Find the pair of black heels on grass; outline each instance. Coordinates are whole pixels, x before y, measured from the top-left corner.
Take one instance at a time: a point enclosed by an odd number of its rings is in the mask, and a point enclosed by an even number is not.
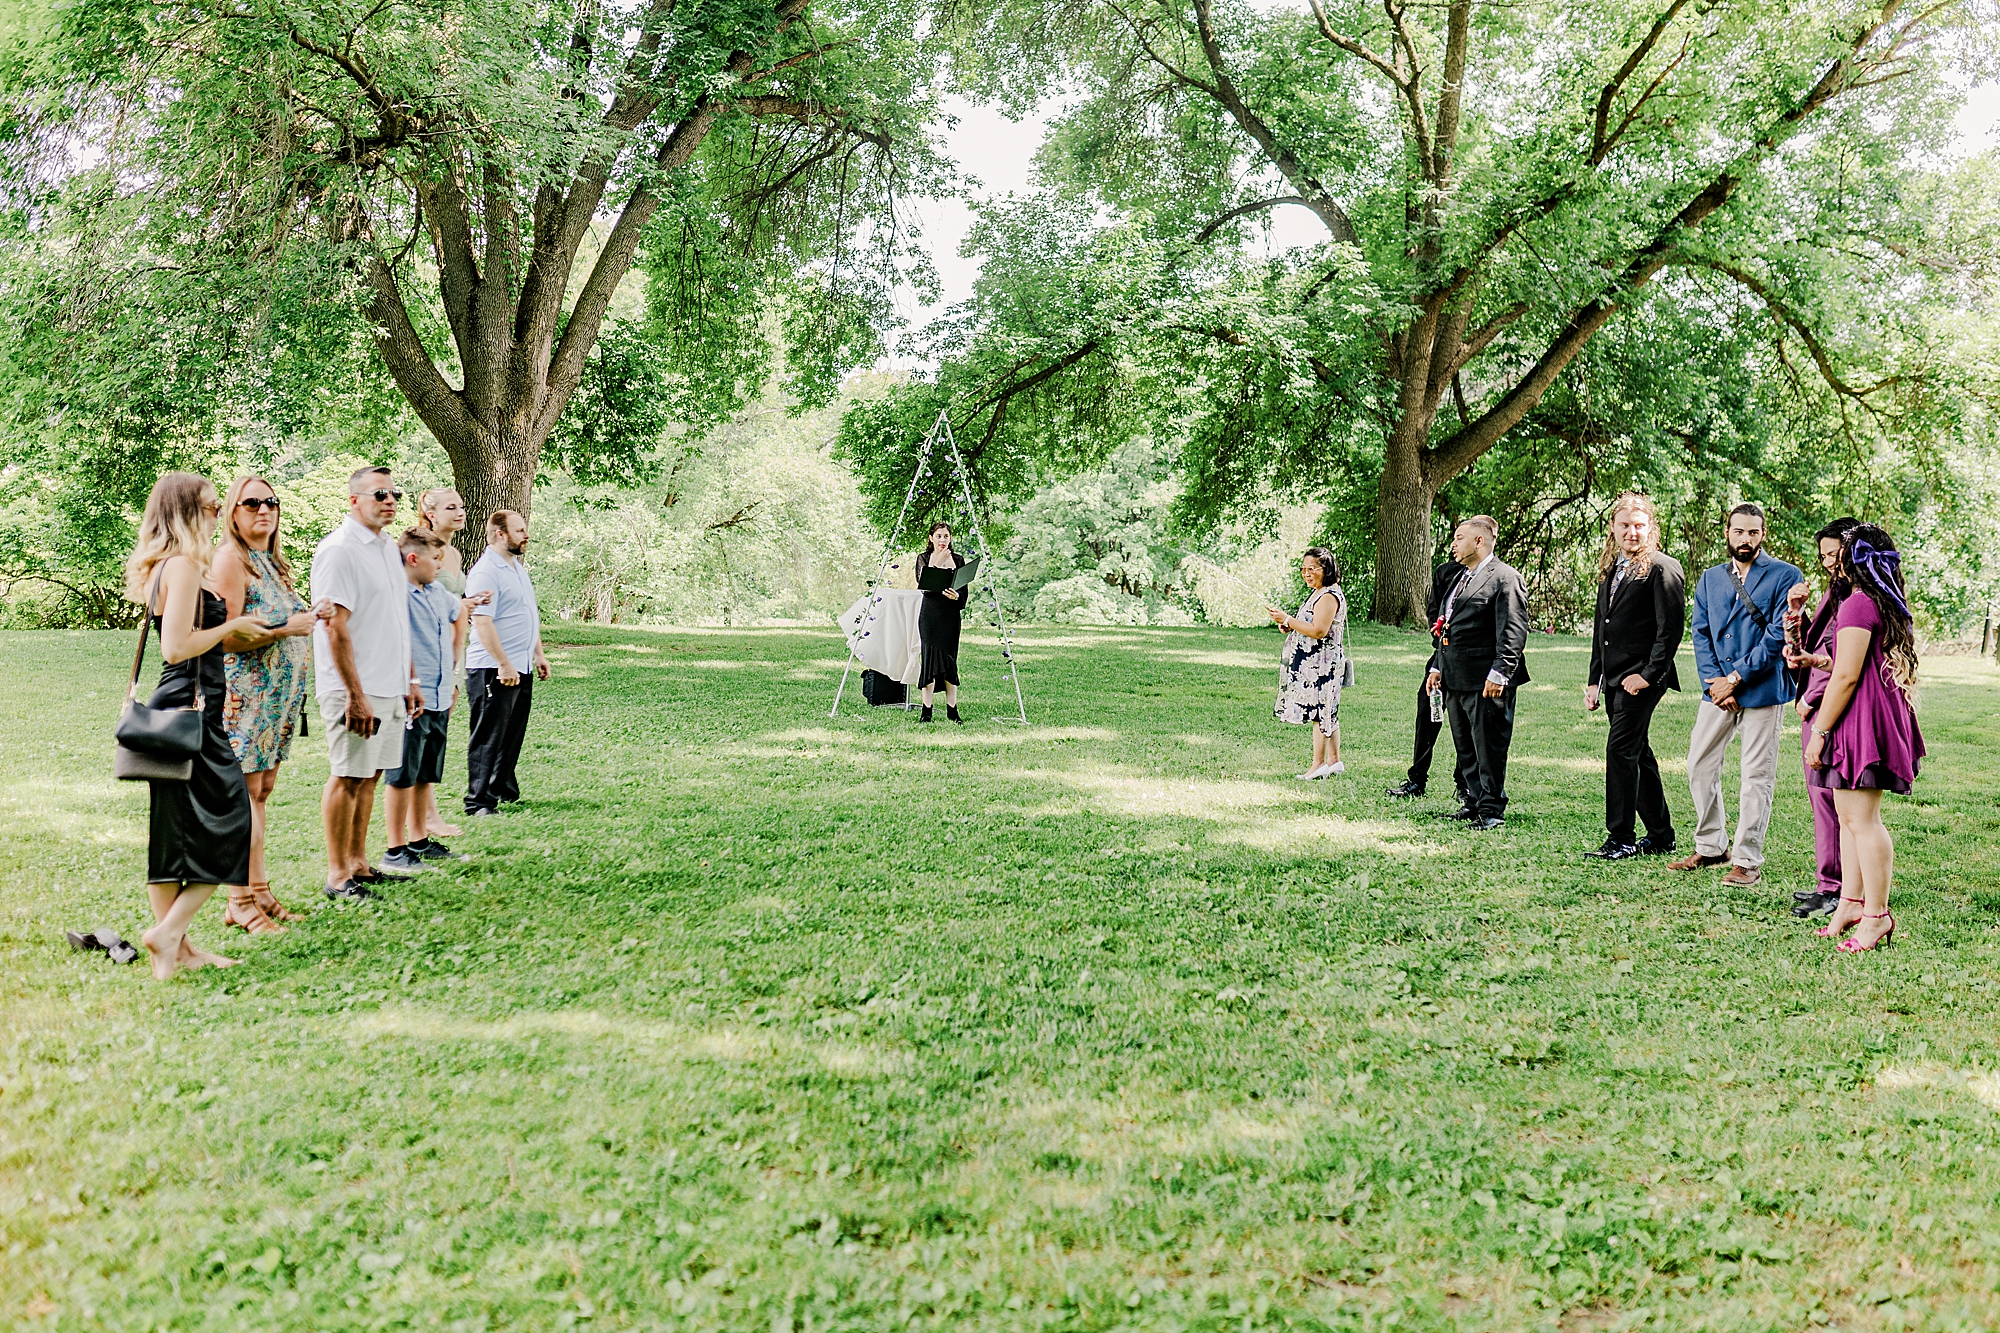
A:
[[[963,719],[960,715],[955,705],[947,705],[947,716],[950,721],[963,725]],[[928,723],[933,722],[933,705],[924,705],[921,710],[921,722]]]

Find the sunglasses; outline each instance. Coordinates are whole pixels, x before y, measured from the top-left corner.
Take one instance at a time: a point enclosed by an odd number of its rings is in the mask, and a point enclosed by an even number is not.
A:
[[[266,508],[274,512],[279,510],[281,502],[276,496],[263,498],[248,498],[238,501],[240,507],[255,511]]]
[[[401,489],[389,490],[377,489],[372,492],[366,492],[362,494],[371,494],[374,500],[379,503],[393,499],[400,501],[405,494]]]

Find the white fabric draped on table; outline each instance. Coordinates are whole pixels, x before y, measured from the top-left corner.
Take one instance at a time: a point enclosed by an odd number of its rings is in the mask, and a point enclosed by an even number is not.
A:
[[[868,617],[870,597],[865,595],[840,616],[838,622],[846,636],[851,650],[862,666],[908,686],[916,685],[921,671],[922,653],[918,623],[923,593],[914,589],[879,588],[872,594],[876,602],[872,619]]]

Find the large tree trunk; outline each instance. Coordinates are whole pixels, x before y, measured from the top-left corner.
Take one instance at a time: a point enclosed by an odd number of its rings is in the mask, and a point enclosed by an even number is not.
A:
[[[1422,625],[1431,578],[1433,488],[1425,478],[1420,452],[1421,442],[1399,438],[1401,431],[1387,442],[1385,464],[1378,495],[1374,597],[1371,618],[1379,623]]]
[[[456,542],[469,565],[487,545],[486,522],[495,510],[509,509],[528,517],[531,511],[532,493],[542,441],[497,431],[490,436],[440,440],[452,464],[455,485],[464,499],[468,521]]]

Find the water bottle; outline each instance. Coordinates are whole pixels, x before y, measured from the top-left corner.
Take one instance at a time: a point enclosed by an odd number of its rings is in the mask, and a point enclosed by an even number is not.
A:
[[[1444,697],[1441,687],[1434,687],[1429,692],[1430,720],[1435,723],[1441,723],[1444,719]]]

